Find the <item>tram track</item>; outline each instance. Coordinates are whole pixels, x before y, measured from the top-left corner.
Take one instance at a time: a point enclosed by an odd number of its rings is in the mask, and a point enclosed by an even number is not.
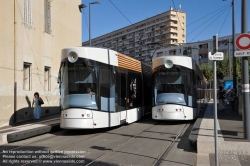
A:
[[[175,137],[167,147],[166,145],[166,147],[154,162],[152,165],[153,166],[158,166],[161,162],[163,159],[164,158],[166,157],[172,148],[173,146],[176,142],[176,141],[179,137],[179,136],[183,134],[188,127],[188,124],[185,124],[179,131],[176,135]]]
[[[64,136],[67,131],[70,131],[68,130],[64,130],[56,132],[52,133],[56,135],[54,135],[40,139],[39,140],[39,141],[43,141],[48,139],[52,139],[59,136]],[[65,147],[67,148],[71,146],[72,145],[74,145],[79,142],[82,141],[88,140],[95,137],[108,132],[109,131],[111,130],[106,130],[108,131],[99,132],[97,133],[93,136],[86,139],[86,138],[83,140],[82,139],[72,144],[64,146]],[[14,148],[8,149],[8,151],[12,151],[18,149],[32,144],[37,142],[37,140],[32,141],[27,143],[23,143],[22,145],[16,145],[19,146]],[[45,134],[44,134],[37,136],[29,138],[27,139],[35,139],[33,138],[43,136],[45,135],[49,133],[47,133]],[[91,130],[91,131],[89,134],[93,134],[91,133],[92,132],[94,132],[94,130]],[[19,140],[21,141],[28,140],[26,139],[22,139],[24,140]],[[66,148],[60,149],[62,148],[56,150],[62,150]],[[122,128],[125,126],[120,126],[120,128]],[[0,152],[0,154],[3,154],[3,152]],[[96,130],[101,130],[99,129],[98,129]],[[48,134],[53,134],[51,133],[50,133]]]
[[[96,159],[91,162],[87,164],[86,165],[86,166],[90,166],[107,157],[111,154],[115,152],[117,150],[130,142],[141,135],[143,133],[150,129],[156,125],[160,123],[161,122],[158,122],[154,124],[149,127],[141,132],[139,134],[135,135],[129,139],[120,144],[113,148],[108,152],[102,155]]]
[[[93,165],[98,162],[106,158],[112,154],[113,153],[114,153],[119,149],[127,145],[136,138],[140,137],[141,135],[149,130],[153,127],[161,123],[162,122],[157,122],[149,127],[138,134],[133,136],[133,137],[122,143],[113,148],[106,153],[97,158],[91,162],[87,164],[86,165],[86,166],[90,166]],[[189,124],[185,124],[178,132],[175,136],[176,137],[172,139],[170,144],[166,147],[164,149],[160,154],[157,159],[153,162],[152,166],[156,166],[160,164],[162,159],[162,158],[166,157],[168,153],[169,153],[176,141],[179,137],[179,136],[183,134],[187,128],[188,128]]]
[[[94,135],[87,138],[81,139],[70,144],[64,146],[55,150],[56,151],[61,151],[66,149],[74,145],[76,145],[81,142],[82,143],[83,141],[87,141],[91,139],[101,135],[109,132],[111,130],[108,130],[104,132],[100,132],[95,134]],[[35,142],[31,142],[31,143],[23,145],[23,146],[20,146],[12,149],[10,150],[14,150],[20,148],[24,146],[28,146],[27,145],[34,143]],[[25,166],[33,163],[26,163],[20,166]],[[35,158],[37,159],[33,159],[33,161],[42,160],[39,158]],[[52,138],[55,137],[60,135],[56,135],[57,136],[48,137],[50,138]],[[120,128],[122,128],[125,126],[120,126]],[[59,134],[61,135],[60,136],[63,136],[63,134]],[[64,130],[62,133],[65,132]],[[44,140],[46,139],[41,139]]]
[[[63,147],[56,150],[54,151],[61,151],[67,149],[67,148],[77,144],[81,142],[89,140],[102,134],[107,133],[105,132],[101,133],[94,134],[93,136],[92,136],[86,139],[82,140],[83,139],[73,142],[75,143],[68,144],[70,145],[63,146]],[[25,166],[30,164],[32,163],[29,163],[25,164],[21,165],[21,166]],[[34,158],[34,161],[41,160],[40,158],[36,158],[35,160]]]
[[[151,131],[154,126],[161,125],[165,123],[161,121],[157,121],[152,124],[146,128],[133,135],[130,136],[132,137],[127,139],[117,145],[98,157],[97,155],[95,159],[94,159],[88,163],[86,163],[86,166],[91,166],[97,164],[98,166],[98,163],[108,159],[110,155],[111,156],[120,150],[124,147],[126,148],[128,146],[134,142],[136,138],[144,137],[143,134],[144,134]],[[178,132],[173,133],[173,136],[171,140],[169,140],[170,142],[161,152],[158,156],[154,158],[154,161],[152,161],[152,165],[155,166],[160,164],[162,160],[166,157],[180,136],[185,132],[189,125],[189,123],[183,123],[177,130]],[[86,135],[92,134],[93,134],[93,135],[86,138],[78,139],[77,141],[73,141],[59,148],[53,148],[53,150],[55,150],[62,151],[71,147],[80,145],[83,142],[90,140],[103,134],[108,133],[114,129],[110,129],[112,130],[106,130],[103,132],[93,133],[91,132]],[[61,136],[65,135],[67,131],[60,131],[56,135],[49,137],[44,138],[39,140],[40,141],[48,139],[53,139],[54,137]],[[15,150],[32,144],[36,142],[36,140],[25,144],[24,144],[18,147],[10,149],[11,150]],[[36,161],[44,160],[38,157],[31,160]],[[32,166],[32,163],[23,163],[23,165],[21,166],[25,166],[31,164]],[[121,126],[120,125],[119,130],[123,128],[127,126]]]

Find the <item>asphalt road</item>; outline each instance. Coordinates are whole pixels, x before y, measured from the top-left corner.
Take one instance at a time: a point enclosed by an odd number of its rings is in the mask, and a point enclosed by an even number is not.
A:
[[[111,165],[126,166],[131,165],[135,166],[168,165],[172,166],[179,165],[194,165],[196,156],[196,149],[190,147],[188,137],[193,124],[193,121],[174,121],[170,122],[164,121],[156,121],[149,118],[147,119],[143,119],[135,123],[108,129],[86,130],[64,130],[50,134],[46,134],[20,141],[8,144],[9,145],[0,146],[0,166],[9,165],[37,165],[68,165],[82,165],[107,166]]]

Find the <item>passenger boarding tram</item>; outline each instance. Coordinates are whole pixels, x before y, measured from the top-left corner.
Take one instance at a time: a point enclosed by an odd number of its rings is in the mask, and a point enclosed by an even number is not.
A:
[[[205,82],[203,80],[203,76],[198,66],[192,58],[187,56],[179,55],[170,55],[153,59],[152,63],[153,81],[153,97],[152,118],[158,120],[191,120],[196,118],[199,114],[202,107],[203,107],[204,91]]]
[[[61,64],[59,72],[58,82],[60,86],[61,100],[61,110],[60,127],[66,129],[81,129],[104,128],[119,125],[125,123],[131,123],[137,121],[143,116],[151,112],[151,67],[144,65],[139,61],[119,53],[115,51],[103,48],[85,47],[63,48],[61,55]]]

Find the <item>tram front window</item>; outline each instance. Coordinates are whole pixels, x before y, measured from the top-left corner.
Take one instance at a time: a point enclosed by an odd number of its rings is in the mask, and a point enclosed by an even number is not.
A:
[[[187,69],[183,70],[180,70],[183,68],[179,67],[177,68],[175,67],[171,69],[166,69],[165,67],[161,67],[153,74],[154,76],[154,105],[171,104],[177,104],[181,105],[192,106],[192,94],[194,88],[193,87],[192,70]]]
[[[74,63],[71,63],[66,60],[62,66],[61,71],[62,75],[61,76],[61,83],[62,81],[61,90],[61,97],[63,109],[68,108],[84,108],[97,110],[98,109],[97,102],[97,84],[96,86],[97,80],[97,76],[98,68],[96,67],[90,66],[83,60],[85,59],[78,59],[78,61]]]

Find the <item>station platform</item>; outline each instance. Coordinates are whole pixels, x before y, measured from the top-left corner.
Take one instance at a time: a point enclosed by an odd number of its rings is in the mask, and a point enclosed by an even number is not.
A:
[[[33,120],[28,121],[9,126],[5,126],[0,128],[0,145],[2,145],[28,138],[35,136],[60,130],[60,114],[52,114],[54,115],[49,115],[41,118],[40,120],[36,122]]]
[[[218,157],[220,166],[241,166],[250,165],[250,141],[245,139],[244,140],[243,127],[243,122],[241,117],[238,112],[233,112],[230,105],[226,105],[225,111],[218,111],[217,130],[218,128]],[[190,134],[189,139],[191,144],[196,144],[197,148],[197,153],[196,166],[211,166],[215,165],[215,155],[214,132],[214,122],[213,109],[214,101],[209,101],[207,107],[201,115],[197,120]]]

